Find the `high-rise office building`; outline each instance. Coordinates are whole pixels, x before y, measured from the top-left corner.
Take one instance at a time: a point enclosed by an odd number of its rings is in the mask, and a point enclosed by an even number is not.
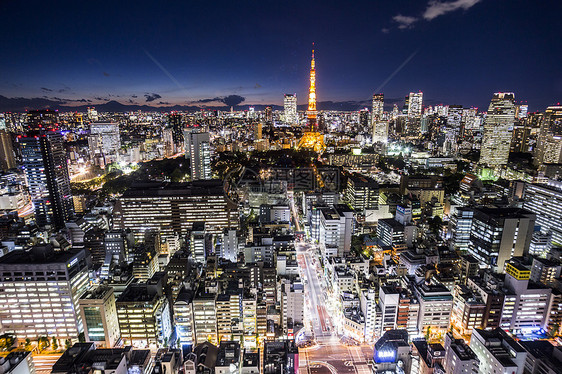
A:
[[[137,240],[144,240],[144,233],[149,230],[159,231],[162,239],[173,238],[178,234],[185,235],[192,229],[193,222],[201,221],[205,222],[206,230],[210,233],[219,235],[226,228],[237,228],[238,222],[236,208],[226,198],[223,191],[222,182],[212,180],[208,181],[197,181],[190,183],[175,183],[165,184],[154,182],[143,184],[133,185],[118,199],[115,208],[115,229],[130,229]]]
[[[181,114],[173,112],[169,115],[168,120],[169,123],[172,128],[173,132],[173,141],[177,147],[181,147],[184,142],[184,128]]]
[[[271,106],[267,106],[264,110],[264,118],[266,123],[268,124],[272,124],[273,122],[273,111]]]
[[[88,107],[87,110],[87,116],[90,121],[98,121],[99,118],[97,110],[96,111],[95,107]]]
[[[192,306],[193,293],[182,288],[177,297],[173,305],[174,319],[175,323],[176,333],[181,345],[193,345],[194,340],[193,321],[193,313]]]
[[[450,105],[448,109],[447,122],[447,126],[457,129],[461,127],[463,111],[463,109],[462,105]]]
[[[0,170],[5,171],[16,167],[16,163],[15,161],[13,149],[11,136],[9,132],[4,129],[0,129]]]
[[[531,271],[528,267],[516,262],[507,262],[505,268],[505,278],[503,287],[505,296],[500,327],[506,331],[519,331],[523,330],[536,331],[547,328],[549,317],[549,307],[552,290],[544,285],[537,284],[533,282],[529,282]]]
[[[413,291],[420,305],[418,317],[418,331],[422,332],[427,332],[428,328],[432,331],[446,331],[450,325],[450,319],[453,303],[453,298],[451,293],[442,283],[430,284],[423,282],[422,283],[413,285]]]
[[[535,165],[539,166],[544,164],[553,163],[562,163],[562,106],[550,106],[547,107],[540,123],[538,138],[533,161]]]
[[[370,116],[368,109],[369,108],[365,108],[359,111],[359,131],[362,132],[369,132]]]
[[[169,157],[176,153],[176,145],[174,141],[173,132],[173,128],[169,127],[162,130],[162,139],[164,146],[164,155],[165,157]]]
[[[225,229],[222,235],[222,241],[219,254],[222,259],[228,260],[232,262],[236,262],[238,257],[239,247],[237,233],[236,229]]]
[[[540,229],[543,234],[552,233],[551,239],[553,243],[562,243],[562,213],[559,208],[562,207],[562,190],[552,186],[526,183],[523,194],[523,208],[536,214],[536,224]]]
[[[527,117],[528,111],[528,105],[526,104],[518,104],[516,108],[516,118],[521,119]]]
[[[292,125],[296,125],[300,122],[298,121],[297,104],[297,94],[284,94],[284,116],[285,122]]]
[[[83,327],[79,309],[78,299],[86,290],[89,283],[87,259],[85,250],[55,251],[51,244],[32,247],[29,251],[17,250],[0,257],[0,330],[0,334],[12,334],[19,338],[35,339],[41,336],[55,336],[59,339],[76,339]]]
[[[287,330],[288,322],[291,321],[294,323],[303,323],[304,319],[304,285],[299,281],[293,281],[282,279],[280,286],[281,293],[280,297],[282,314],[282,325],[284,330]]]
[[[263,125],[261,122],[257,122],[255,123],[254,124],[254,140],[261,140],[263,137]]]
[[[354,217],[353,212],[347,205],[341,204],[337,204],[329,208],[322,208],[320,218],[320,242],[323,246],[325,256],[342,256],[349,252],[351,247],[351,238],[354,227],[353,226]]]
[[[378,94],[374,94],[372,100],[372,117],[371,117],[373,125],[378,121],[382,119],[383,118],[384,108],[384,96],[383,92]]]
[[[62,135],[57,132],[50,131],[46,132],[31,133],[18,139],[30,194],[35,207],[35,219],[39,225],[53,225],[57,227],[63,227],[65,222],[73,216],[73,202],[71,192],[66,153],[64,148]]]
[[[197,132],[186,130],[184,134],[186,150],[186,158],[190,158],[191,172],[191,176],[192,180],[211,179],[211,155],[210,134],[207,132]]]
[[[119,125],[114,123],[92,123],[90,126],[90,136],[88,139],[89,147],[92,158],[96,157],[101,157],[104,159],[104,163],[107,164],[118,161],[119,151],[121,147]]]
[[[484,124],[484,131],[481,149],[480,163],[492,167],[496,167],[507,164],[515,118],[515,95],[512,93],[495,93],[491,101]]]
[[[353,174],[348,178],[348,182],[345,191],[345,199],[358,214],[365,214],[365,209],[378,209],[379,193],[379,188],[378,183],[374,180],[363,176],[359,174]]]
[[[460,207],[455,209],[455,213],[451,215],[451,219],[450,221],[452,236],[452,247],[456,250],[466,253],[467,252],[470,240],[470,235],[472,227],[472,224],[474,213],[473,209],[466,207]]]
[[[407,103],[407,113],[408,117],[414,118],[418,118],[421,117],[423,105],[423,95],[422,91],[417,93],[410,93],[409,96]]]
[[[475,257],[484,266],[500,272],[504,270],[504,265],[511,257],[527,255],[535,223],[535,214],[527,210],[516,208],[503,208],[481,207],[474,209],[468,253]]]
[[[379,143],[386,144],[388,141],[388,128],[389,126],[388,121],[378,120],[374,122],[373,123],[373,143]]]
[[[530,141],[535,141],[535,136],[532,136],[531,134],[533,130],[531,121],[526,118],[522,118],[520,119],[516,119],[513,130],[510,148],[510,152],[527,152],[534,148],[534,144]],[[560,155],[560,152],[557,153]]]

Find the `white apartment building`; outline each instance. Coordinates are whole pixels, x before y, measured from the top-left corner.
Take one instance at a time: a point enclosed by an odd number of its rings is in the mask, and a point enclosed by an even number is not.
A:
[[[194,331],[195,335],[195,343],[198,344],[209,341],[213,344],[218,344],[217,329],[217,312],[215,303],[216,299],[216,295],[211,293],[199,293],[194,298],[192,303]]]
[[[287,323],[289,319],[292,319],[293,323],[303,323],[304,319],[304,285],[299,281],[293,281],[286,279],[281,279],[281,300],[282,322],[285,332],[287,328]]]
[[[337,256],[342,256],[350,251],[354,224],[353,211],[343,204],[338,204],[331,208],[324,208],[320,209],[320,220],[319,241],[326,256],[330,257]]]

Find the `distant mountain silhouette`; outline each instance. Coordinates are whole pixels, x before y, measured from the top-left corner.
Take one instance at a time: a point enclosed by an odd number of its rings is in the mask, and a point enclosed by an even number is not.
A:
[[[0,95],[0,112],[23,112],[28,110],[43,109],[57,110],[63,112],[85,112],[88,107],[94,107],[100,112],[125,112],[134,111],[157,112],[184,111],[192,112],[202,110],[216,110],[227,111],[231,108],[225,105],[219,106],[187,105],[156,106],[132,104],[123,104],[117,101],[113,100],[100,104],[91,103],[78,106],[71,106],[67,105],[67,101],[44,98],[10,98]],[[317,110],[357,111],[366,107],[370,109],[371,103],[370,99],[361,101],[322,101],[317,103]],[[266,106],[271,106],[273,110],[283,110],[283,106],[277,105],[262,105],[264,104],[250,105],[237,105],[233,109],[237,111],[244,110],[248,110],[249,107],[253,107],[258,111],[264,110]],[[394,99],[390,98],[385,100],[385,107],[391,108],[392,104],[396,103],[401,107],[400,101],[402,104],[404,99]],[[298,105],[298,110],[303,111],[307,111],[307,104]],[[436,105],[433,100],[424,100],[424,104]],[[84,102],[88,100],[83,99],[79,101]]]

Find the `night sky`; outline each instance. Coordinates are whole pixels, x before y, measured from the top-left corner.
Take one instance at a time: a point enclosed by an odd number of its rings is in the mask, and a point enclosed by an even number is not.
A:
[[[311,45],[316,43],[318,101],[351,102],[359,107],[368,101],[378,87],[389,103],[404,97],[410,91],[424,91],[425,104],[459,104],[486,108],[494,91],[514,91],[518,101],[526,101],[534,112],[562,100],[562,45],[559,19],[562,9],[561,1],[458,0],[454,1],[268,1],[119,1],[4,1],[0,2],[0,46],[0,95],[10,98],[40,98],[67,106],[102,103],[113,100],[126,104],[146,104],[156,106],[183,105],[282,104],[283,93],[296,92],[302,105],[306,102]]]

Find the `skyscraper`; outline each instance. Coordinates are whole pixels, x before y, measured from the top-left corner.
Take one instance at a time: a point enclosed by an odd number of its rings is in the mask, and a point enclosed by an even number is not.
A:
[[[271,106],[267,106],[264,110],[264,112],[265,122],[268,124],[272,124],[273,122],[273,111]]]
[[[0,170],[5,171],[16,167],[16,165],[13,151],[12,140],[9,132],[4,129],[0,129]]]
[[[365,108],[359,111],[359,130],[361,133],[370,131],[369,130],[370,125],[369,127],[370,122],[369,117],[370,117],[369,113],[368,108]]]
[[[181,114],[173,112],[169,115],[168,119],[171,126],[173,130],[173,139],[176,146],[180,149],[184,141],[184,132],[183,134],[184,128],[182,122],[182,118]]]
[[[263,137],[263,124],[260,122],[255,122],[254,125],[254,140],[261,140]]]
[[[297,102],[297,94],[284,94],[284,116],[285,122],[292,125],[298,125]]]
[[[523,196],[523,208],[528,210],[536,214],[536,224],[544,234],[552,232],[552,242],[557,243],[562,243],[562,212],[560,208],[562,205],[562,190],[556,187],[540,184],[534,184],[526,183]]]
[[[165,157],[169,157],[176,153],[176,145],[173,138],[173,128],[169,127],[162,130],[162,139],[164,146],[164,153]]]
[[[533,161],[535,165],[539,166],[546,163],[560,163],[562,160],[562,106],[551,106],[547,107],[540,123],[539,133],[537,141],[537,146]]]
[[[191,174],[192,180],[211,179],[211,157],[210,134],[207,132],[201,132],[185,131],[184,135],[186,147],[186,159],[189,155],[191,166]]]
[[[461,126],[462,121],[463,109],[462,105],[450,105],[448,109],[447,123],[447,127],[448,126],[455,129],[459,129]]]
[[[90,136],[88,140],[90,151],[92,158],[96,156],[104,158],[104,163],[107,164],[118,161],[119,151],[121,147],[119,125],[114,123],[92,123],[90,126]]]
[[[386,144],[388,141],[388,121],[378,120],[373,123],[373,143],[382,143]]]
[[[423,95],[422,91],[417,93],[410,93],[409,96],[407,104],[408,106],[408,111],[407,113],[408,117],[417,117],[417,118],[421,117],[422,112],[423,100]]]
[[[484,131],[481,149],[480,163],[485,164],[491,167],[496,167],[507,164],[508,159],[515,116],[515,95],[512,93],[495,93],[490,104],[484,126]]]
[[[67,165],[67,159],[62,136],[58,131],[30,133],[18,139],[22,154],[22,158],[31,198],[35,206],[35,217],[38,225],[53,225],[59,228],[64,226],[65,221],[69,220],[74,214],[69,175]]]
[[[382,119],[383,114],[384,110],[384,96],[383,92],[378,94],[374,94],[372,100],[372,122],[373,124],[377,121]]]

